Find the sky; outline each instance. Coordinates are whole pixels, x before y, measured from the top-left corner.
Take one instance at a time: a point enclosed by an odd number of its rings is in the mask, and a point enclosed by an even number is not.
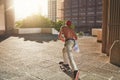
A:
[[[44,16],[47,16],[48,12],[48,0],[14,0],[14,4],[15,12],[16,20],[19,20],[24,18],[33,14],[40,14]]]

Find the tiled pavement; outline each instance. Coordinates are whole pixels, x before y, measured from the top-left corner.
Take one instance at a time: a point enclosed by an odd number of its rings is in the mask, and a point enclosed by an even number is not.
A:
[[[1,36],[0,39],[0,80],[71,80],[71,78],[61,71],[58,64],[62,59],[62,53],[61,51],[63,46],[63,42],[57,40],[57,35],[43,34],[30,34],[28,35],[10,36],[5,39],[1,39]],[[118,67],[109,63],[109,57],[102,53],[101,52],[101,43],[97,43],[96,41],[96,37],[81,37],[83,38],[79,38],[80,53],[74,53],[74,57],[78,67],[80,71],[80,76],[81,80],[120,80],[120,67]]]

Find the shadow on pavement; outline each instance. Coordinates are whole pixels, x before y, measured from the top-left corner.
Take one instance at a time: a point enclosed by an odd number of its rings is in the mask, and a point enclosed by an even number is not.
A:
[[[56,41],[57,41],[58,37],[58,35],[56,34],[20,34],[18,35],[12,35],[15,37],[24,38],[24,41],[31,40],[29,41],[34,41],[42,43],[43,42]]]
[[[8,38],[10,36],[5,34],[4,35],[0,35],[0,42],[1,42]]]

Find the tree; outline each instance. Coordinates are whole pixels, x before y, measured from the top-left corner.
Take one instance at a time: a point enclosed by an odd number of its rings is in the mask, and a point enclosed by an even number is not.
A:
[[[29,28],[42,28],[42,27],[46,28],[51,27],[52,23],[51,25],[51,20],[50,20],[47,18],[43,16],[39,15],[31,15],[33,16],[29,16],[22,20],[16,22],[16,27]]]
[[[23,24],[23,20],[20,20],[15,22],[15,26],[18,28],[22,26]]]

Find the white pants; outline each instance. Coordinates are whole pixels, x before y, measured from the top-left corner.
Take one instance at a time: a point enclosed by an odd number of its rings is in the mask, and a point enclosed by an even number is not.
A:
[[[65,47],[63,49],[63,59],[65,64],[70,64],[70,65],[73,71],[74,70],[78,70],[78,69],[74,60],[72,52],[72,49],[75,43],[74,44],[74,40],[67,40],[65,43]]]

